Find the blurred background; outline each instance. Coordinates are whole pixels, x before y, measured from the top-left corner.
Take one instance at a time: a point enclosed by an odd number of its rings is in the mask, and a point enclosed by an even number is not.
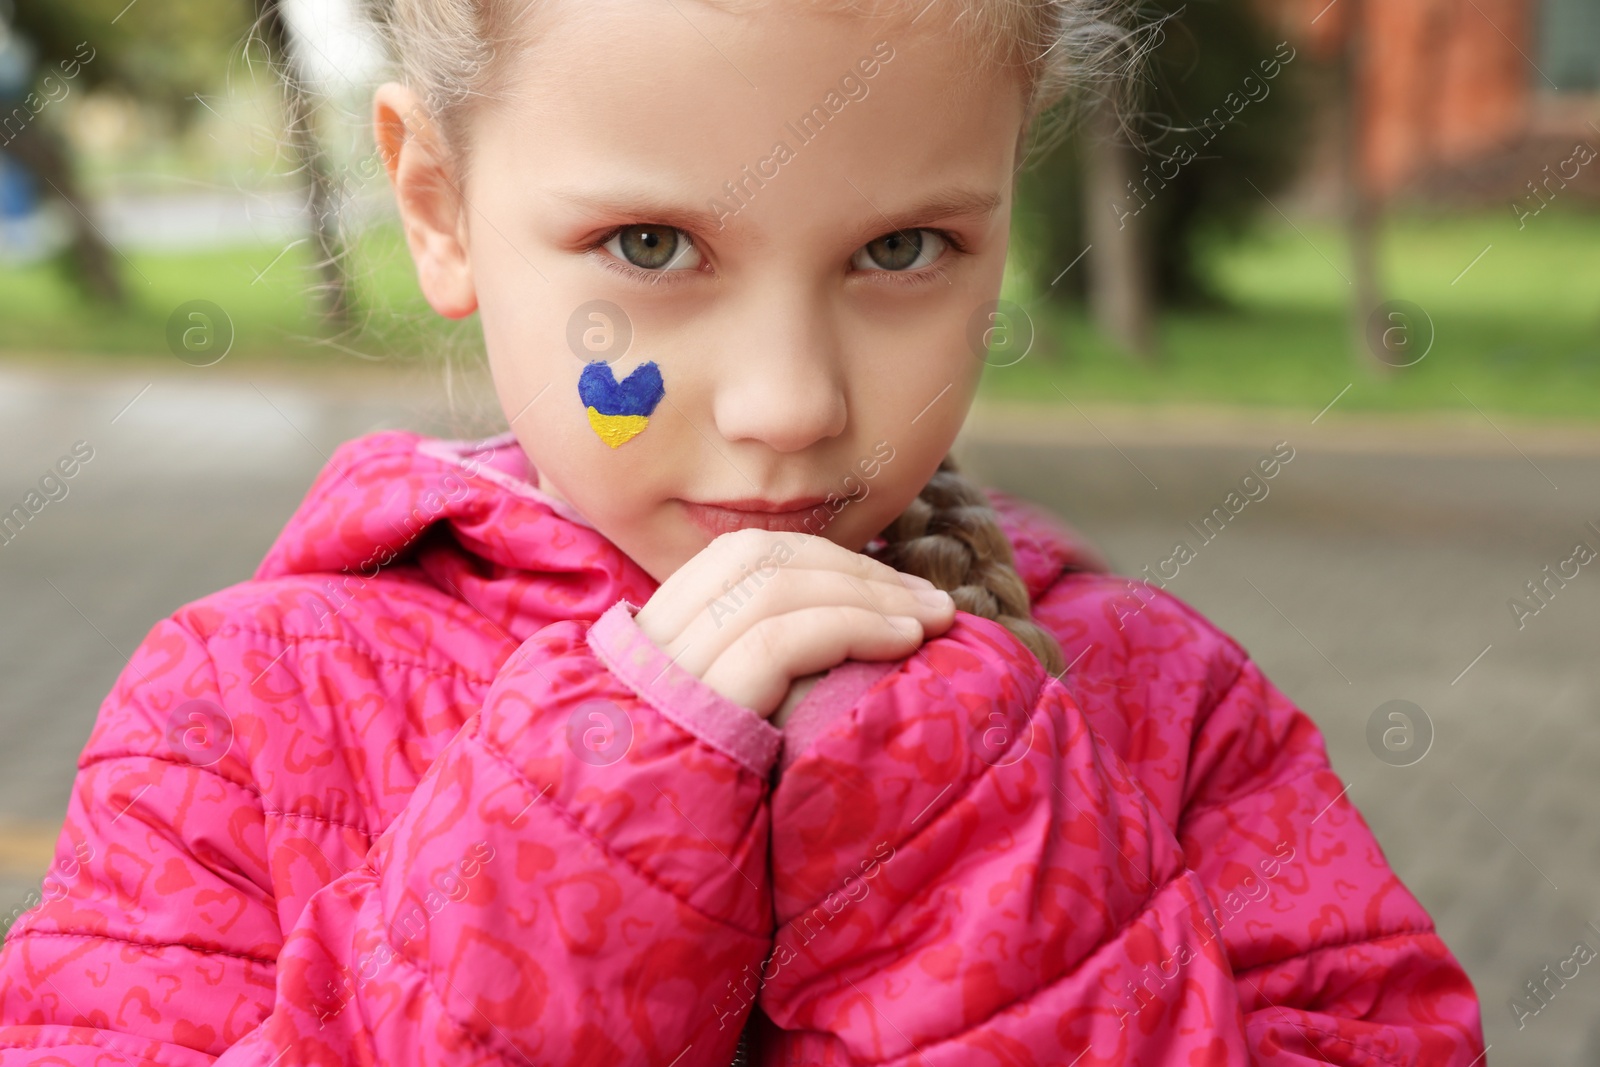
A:
[[[1092,105],[1042,143],[1020,174],[1012,257],[982,396],[957,451],[971,472],[1068,517],[1127,575],[1156,566],[1276,442],[1289,441],[1296,458],[1169,586],[1241,641],[1325,733],[1334,764],[1395,866],[1468,968],[1482,1000],[1491,1061],[1600,1065],[1600,970],[1593,966],[1536,999],[1527,983],[1600,941],[1599,575],[1575,561],[1600,545],[1600,0],[1152,0],[1160,17],[1146,84],[1122,119]],[[387,426],[463,437],[501,429],[472,321],[438,320],[421,300],[366,121],[371,89],[389,68],[380,37],[353,0],[0,0],[0,513],[27,515],[0,526],[0,926],[35,899],[65,808],[77,754],[116,675],[151,625],[182,604],[248,577],[334,446]],[[92,453],[57,500],[27,496],[58,458]]]

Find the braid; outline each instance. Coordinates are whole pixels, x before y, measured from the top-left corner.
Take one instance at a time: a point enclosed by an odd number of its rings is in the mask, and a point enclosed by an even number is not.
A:
[[[958,609],[1001,623],[1034,653],[1048,672],[1059,675],[1063,665],[1061,648],[1054,636],[1031,618],[1029,593],[1014,565],[1012,548],[1000,526],[998,515],[979,486],[958,472],[948,455],[915,500],[880,535],[886,544],[874,556],[896,569],[923,577],[950,593]]]

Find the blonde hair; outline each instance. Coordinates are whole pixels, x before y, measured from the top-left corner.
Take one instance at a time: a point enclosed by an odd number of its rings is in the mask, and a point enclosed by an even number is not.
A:
[[[985,492],[975,483],[958,472],[948,456],[917,497],[881,535],[886,545],[873,556],[903,572],[919,575],[950,592],[958,609],[1000,623],[1034,653],[1048,672],[1057,676],[1063,671],[1063,655],[1055,636],[1031,618],[1029,589],[1015,568],[1011,545]]]
[[[1067,123],[1035,124],[1064,100],[1074,105],[1091,100],[1120,104],[1160,30],[1160,20],[1134,20],[1132,0],[778,0],[803,3],[813,12],[850,13],[890,20],[911,15],[913,23],[940,18],[968,43],[969,67],[952,73],[952,85],[967,84],[970,74],[997,65],[1019,77],[1025,92],[1024,129],[1040,132],[1052,141]],[[450,148],[463,155],[464,115],[476,100],[495,97],[515,56],[538,41],[540,26],[555,5],[541,0],[362,0],[376,25],[384,29],[404,82],[416,92]],[[703,0],[727,11],[741,12],[769,6],[775,0]],[[1068,119],[1074,109],[1068,108],[1058,117]]]
[[[952,84],[966,84],[968,73],[996,65],[1018,79],[1024,95],[1024,131],[1037,149],[1065,130],[1079,104],[1092,101],[1118,106],[1159,24],[1134,25],[1125,0],[792,0],[807,3],[811,11],[861,14],[870,17],[936,17],[966,40],[969,68],[952,73]],[[1014,567],[1013,550],[985,493],[961,474],[947,457],[916,499],[880,535],[885,544],[873,554],[898,569],[921,576],[950,592],[961,610],[1001,623],[1033,652],[1051,674],[1062,672],[1062,652],[1054,636],[1031,618],[1029,590]],[[513,58],[538,40],[541,20],[553,5],[535,0],[366,0],[377,24],[386,30],[403,80],[420,98],[437,137],[465,163],[465,131],[474,103],[497,95]],[[772,0],[706,0],[728,11],[762,8]],[[1064,101],[1070,105],[1051,126],[1036,122]],[[1019,137],[1019,159],[1030,141]]]

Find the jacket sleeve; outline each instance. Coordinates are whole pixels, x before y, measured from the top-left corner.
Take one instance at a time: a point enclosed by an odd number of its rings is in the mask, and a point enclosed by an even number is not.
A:
[[[732,1057],[740,1022],[713,1012],[714,991],[766,951],[771,927],[767,874],[767,773],[777,748],[777,732],[672,664],[638,630],[624,601],[595,623],[557,622],[526,640],[499,670],[482,703],[434,760],[401,811],[349,870],[331,869],[296,914],[285,914],[273,888],[327,851],[310,833],[268,855],[263,820],[264,770],[248,762],[261,720],[236,715],[230,753],[198,759],[169,743],[185,702],[205,699],[226,707],[248,679],[219,675],[201,637],[176,617],[157,626],[137,651],[104,706],[80,766],[42,905],[20,918],[0,951],[0,1064],[516,1064],[634,1063],[724,1066]],[[347,739],[346,758],[361,757],[360,741]]]
[[[759,972],[760,1004],[771,1023],[754,1034],[760,1062],[907,1065],[1230,1064],[1244,1062],[1246,1034],[1233,977],[1201,878],[1186,868],[1180,843],[1114,753],[1101,743],[1068,691],[999,625],[959,613],[953,629],[875,682],[814,735],[787,766],[773,794],[773,889],[779,931]]]
[[[1468,976],[1436,933],[1431,918],[1394,872],[1329,761],[1320,732],[1265,676],[1240,646],[1175,596],[1119,579],[1088,575],[1065,578],[1036,607],[1036,616],[1062,637],[1066,660],[1076,662],[1066,680],[1105,746],[1123,760],[1162,817],[1174,827],[1188,865],[1209,895],[1242,1009],[1250,1062],[1267,1065],[1457,1065],[1476,1064],[1484,1050],[1479,1003]]]

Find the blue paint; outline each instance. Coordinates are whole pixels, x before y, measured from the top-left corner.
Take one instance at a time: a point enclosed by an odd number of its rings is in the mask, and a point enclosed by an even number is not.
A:
[[[664,383],[658,366],[653,361],[641,364],[619,383],[616,379],[609,364],[602,361],[586,363],[579,382],[579,393],[586,407],[593,407],[600,415],[615,416],[622,415],[645,416],[652,414],[664,395]]]

